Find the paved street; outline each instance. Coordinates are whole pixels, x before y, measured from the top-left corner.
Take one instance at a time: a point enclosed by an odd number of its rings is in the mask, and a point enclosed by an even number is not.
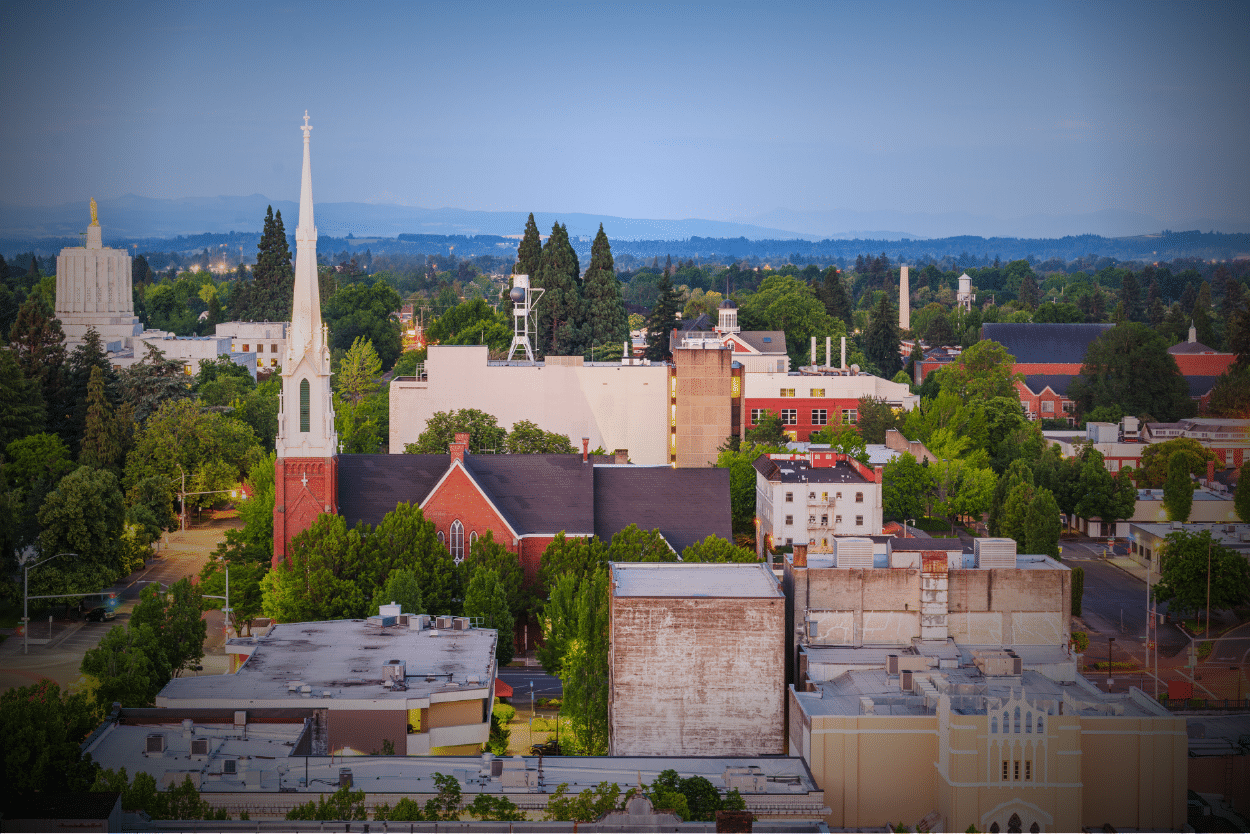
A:
[[[0,646],[0,690],[28,685],[46,677],[65,687],[77,682],[82,658],[87,651],[95,647],[112,627],[126,623],[143,587],[152,580],[167,586],[186,576],[197,576],[228,528],[238,523],[233,518],[209,522],[198,528],[170,534],[167,546],[140,570],[113,586],[120,591],[115,620],[91,624],[83,621],[54,620],[51,625],[52,639],[49,643],[41,642],[48,637],[48,619],[32,616],[30,635],[35,642],[29,644],[29,654],[23,654],[23,638],[17,634],[10,634]],[[220,612],[207,612],[210,628],[221,628]],[[224,671],[224,665],[209,661],[204,670]]]

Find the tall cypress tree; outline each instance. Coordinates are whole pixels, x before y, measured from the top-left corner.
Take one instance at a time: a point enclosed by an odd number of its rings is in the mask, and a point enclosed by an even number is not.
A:
[[[542,249],[542,244],[532,211],[526,223],[523,238],[518,248],[517,259],[513,269],[513,274],[522,274],[529,275],[532,282],[537,277],[541,259]]]
[[[545,292],[539,303],[537,326],[537,348],[546,355],[573,355],[581,352],[583,315],[578,274],[579,265],[567,236],[567,229],[557,222],[553,226],[551,235],[542,249],[537,282],[533,285],[543,288]]]
[[[608,239],[601,224],[592,246],[591,261],[583,281],[583,295],[585,303],[586,317],[585,329],[589,331],[587,342],[592,351],[598,346],[612,346],[614,350],[629,338],[628,318],[621,298],[619,282],[615,275],[613,258]]]
[[[240,310],[240,319],[251,320],[284,321],[290,319],[294,282],[294,278],[290,252],[280,211],[274,213],[271,206],[267,209],[262,236],[258,246],[257,264],[253,270],[251,292],[246,307]]]
[[[123,448],[120,427],[105,393],[104,374],[98,366],[91,366],[85,402],[85,420],[79,462],[90,467],[118,469],[123,457]]]
[[[64,436],[70,432],[70,422],[64,384],[65,364],[65,338],[59,319],[38,293],[32,293],[22,305],[9,334],[10,343],[25,378],[38,381],[47,411],[47,430]]]
[[[863,350],[867,359],[877,366],[883,378],[889,379],[900,369],[900,345],[897,320],[897,311],[884,294],[870,315],[870,321],[865,333]]]
[[[656,303],[646,322],[647,336],[646,358],[653,361],[662,361],[670,355],[670,334],[677,324],[677,314],[680,309],[680,296],[667,276],[661,275],[657,281],[658,294]]]
[[[841,279],[840,270],[832,266],[823,271],[823,284],[817,288],[817,293],[825,305],[826,311],[831,317],[843,321],[849,328],[851,321],[851,303],[844,284]]]
[[[120,402],[120,381],[109,360],[102,340],[95,328],[90,328],[85,335],[83,343],[75,347],[66,364],[65,385],[66,399],[72,404],[70,430],[63,438],[69,447],[79,454],[85,432],[90,404],[90,381],[95,371],[100,371],[103,396],[107,398],[111,409]]]

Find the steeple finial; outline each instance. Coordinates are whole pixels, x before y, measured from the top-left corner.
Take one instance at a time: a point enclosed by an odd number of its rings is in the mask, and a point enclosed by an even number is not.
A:
[[[301,127],[305,141],[308,140],[310,132],[313,128],[309,123],[309,115],[307,110],[305,110],[304,119],[304,123]]]

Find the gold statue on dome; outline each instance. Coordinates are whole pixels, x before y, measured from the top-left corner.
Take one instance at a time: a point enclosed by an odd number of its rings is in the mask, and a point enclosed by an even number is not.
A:
[[[98,225],[97,204],[95,198],[90,198],[91,221],[91,225],[94,226]]]

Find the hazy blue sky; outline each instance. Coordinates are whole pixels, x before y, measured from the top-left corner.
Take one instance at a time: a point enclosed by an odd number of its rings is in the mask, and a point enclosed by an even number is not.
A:
[[[1250,3],[523,3],[62,3],[2,2],[5,44],[0,53],[0,202],[43,205],[132,194],[168,198],[262,193],[273,199],[298,199],[302,111],[311,111],[316,199],[494,210],[587,212],[651,218],[747,219],[773,209],[955,211],[1001,216],[1125,209],[1172,219],[1211,217],[1250,221]]]

